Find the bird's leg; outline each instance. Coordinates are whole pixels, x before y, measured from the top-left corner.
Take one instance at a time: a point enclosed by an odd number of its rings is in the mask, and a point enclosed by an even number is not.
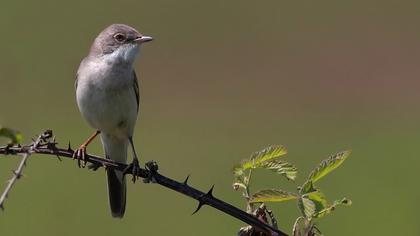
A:
[[[86,155],[86,150],[87,146],[91,143],[100,132],[99,130],[96,130],[84,143],[79,146],[79,148],[74,151],[73,155],[73,159],[77,159],[79,168],[80,167],[85,167],[87,162]]]
[[[123,173],[125,174],[131,172],[132,176],[133,174],[132,180],[134,184],[136,181],[140,172],[140,168],[138,159],[133,142],[133,141],[132,137],[129,137],[130,144],[132,148],[133,158],[132,164],[131,162],[124,171]]]

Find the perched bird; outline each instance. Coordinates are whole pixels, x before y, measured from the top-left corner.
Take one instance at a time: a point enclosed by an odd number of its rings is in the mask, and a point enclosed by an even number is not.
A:
[[[78,69],[75,83],[77,104],[82,115],[96,131],[75,151],[73,157],[78,160],[78,165],[84,167],[86,163],[86,147],[96,136],[100,134],[106,158],[119,162],[126,163],[128,144],[132,147],[133,160],[127,170],[133,174],[133,181],[135,181],[139,168],[138,158],[133,143],[133,133],[139,109],[139,89],[137,77],[133,65],[134,61],[138,55],[141,44],[152,40],[152,37],[144,36],[132,27],[122,24],[113,24],[104,29],[95,39],[90,49],[88,56],[83,59]],[[126,205],[126,183],[123,172],[110,168],[106,170],[110,205],[112,216],[122,218],[124,214]]]

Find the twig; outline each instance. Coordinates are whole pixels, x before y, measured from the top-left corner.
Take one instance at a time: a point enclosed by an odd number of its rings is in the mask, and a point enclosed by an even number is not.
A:
[[[23,169],[26,164],[26,161],[30,155],[29,153],[24,153],[23,156],[17,169],[12,171],[13,173],[12,179],[8,180],[8,183],[4,191],[0,197],[0,209],[4,210],[4,202],[8,196],[9,193],[15,183],[22,175]]]
[[[52,135],[52,131],[48,130],[42,134],[38,136],[38,137],[30,146],[26,147],[26,151],[22,153],[18,153],[23,156],[19,164],[17,169],[12,171],[13,175],[11,179],[9,180],[7,185],[5,189],[0,197],[0,209],[4,210],[4,203],[16,181],[21,178],[23,174],[23,170],[26,165],[26,162],[30,155],[35,151],[36,151],[37,147],[44,143],[46,143],[48,140]],[[9,148],[11,148],[14,146],[7,145],[5,148],[6,152]],[[8,153],[4,153],[2,154],[6,154]]]
[[[304,217],[301,216],[297,218],[293,226],[293,228],[292,235],[295,236],[300,236],[301,234],[300,230],[299,229],[299,222],[302,220],[304,220]]]
[[[193,214],[199,211],[203,205],[209,205],[244,222],[255,227],[268,235],[277,236],[288,236],[285,233],[261,221],[256,217],[241,210],[223,201],[218,199],[213,196],[213,187],[206,193],[196,189],[188,185],[188,176],[183,183],[173,180],[158,173],[157,172],[158,168],[156,162],[150,162],[146,164],[146,169],[141,168],[137,176],[143,178],[146,182],[151,181],[197,200],[199,204],[196,210]],[[48,138],[48,141],[41,142],[36,145],[33,144],[28,146],[11,146],[0,147],[0,154],[4,154],[15,155],[35,153],[62,157],[73,158],[73,151],[69,145],[67,149],[58,148],[55,141],[51,142]],[[87,154],[87,161],[95,166],[103,166],[107,168],[111,168],[122,171],[126,169],[128,165],[114,161],[109,159],[105,159],[101,157]],[[50,139],[52,136],[52,132],[47,130]],[[44,134],[39,137],[45,136]]]

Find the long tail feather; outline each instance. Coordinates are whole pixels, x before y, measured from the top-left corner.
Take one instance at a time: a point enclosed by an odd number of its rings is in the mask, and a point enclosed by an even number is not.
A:
[[[122,172],[116,170],[108,169],[107,172],[108,194],[109,198],[109,202],[112,216],[117,218],[121,218],[124,216],[126,204],[126,181]],[[106,156],[108,158],[119,162],[126,163],[127,158],[127,154],[128,140],[121,140],[106,134],[101,134],[101,138]]]

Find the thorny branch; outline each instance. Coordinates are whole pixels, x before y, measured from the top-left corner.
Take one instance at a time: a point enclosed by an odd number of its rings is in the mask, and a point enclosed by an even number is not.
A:
[[[256,217],[241,210],[213,196],[213,187],[206,193],[189,186],[187,183],[189,176],[182,182],[176,181],[162,175],[157,172],[158,168],[156,162],[148,162],[145,169],[141,168],[137,176],[143,178],[145,182],[152,182],[156,183],[197,200],[199,204],[193,214],[199,211],[203,205],[208,205],[234,217],[248,224],[253,226],[260,231],[265,233],[265,235],[278,236],[287,236],[287,234],[270,225],[265,223]],[[10,181],[1,197],[0,206],[2,207],[3,202],[13,185],[21,175],[26,160],[30,154],[35,153],[55,156],[59,158],[62,157],[73,158],[73,154],[74,150],[70,147],[70,142],[67,149],[58,148],[51,130],[47,130],[42,134],[32,144],[25,146],[16,145],[12,146],[8,145],[0,148],[0,154],[9,155],[23,155],[23,158],[18,168],[14,173],[14,175]],[[95,169],[101,166],[108,168],[113,168],[122,171],[126,169],[128,165],[93,155],[86,154],[87,160]]]

